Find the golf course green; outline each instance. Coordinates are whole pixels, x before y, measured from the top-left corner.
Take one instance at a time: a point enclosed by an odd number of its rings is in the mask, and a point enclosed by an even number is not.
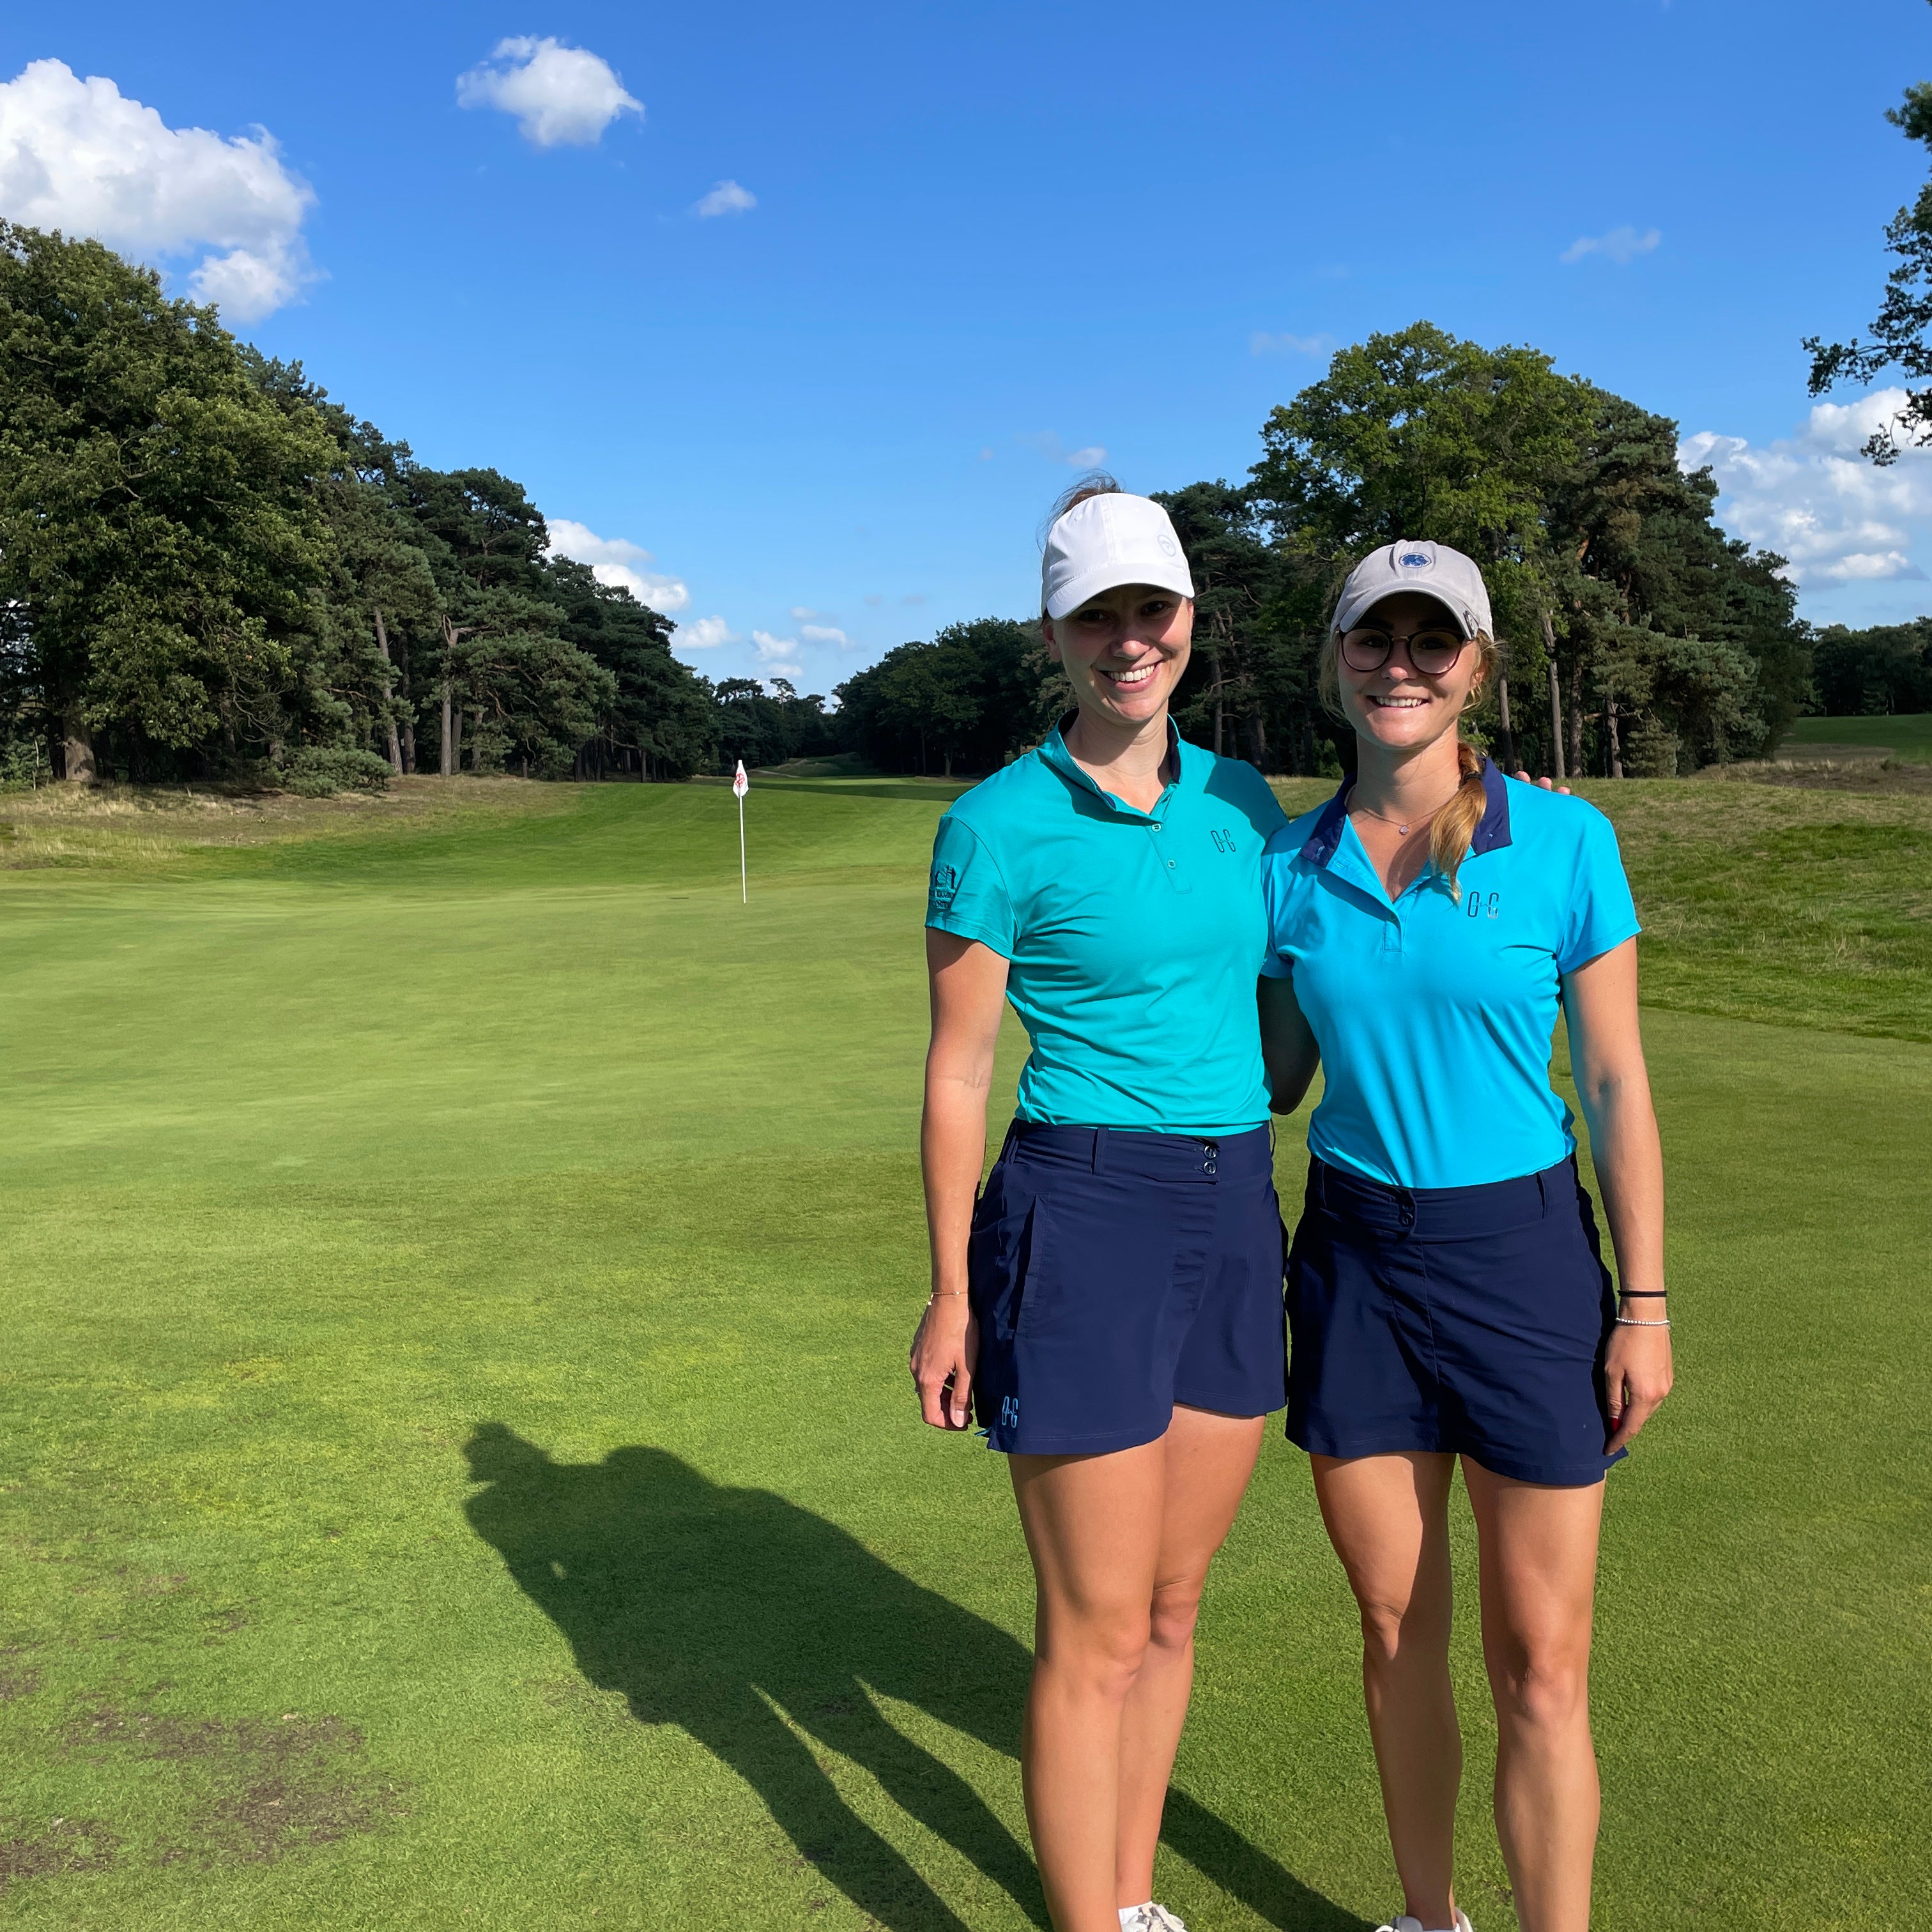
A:
[[[27,1929],[660,1928],[1000,1932],[1043,1925],[1013,1760],[1029,1636],[1030,1578],[1001,1466],[979,1443],[918,1427],[903,1358],[926,1286],[915,1142],[926,1011],[920,916],[932,832],[953,785],[754,774],[746,905],[729,788],[412,780],[392,799],[308,805],[0,800],[0,1126],[6,1268],[0,1384],[0,1916]],[[1932,799],[1649,781],[1590,788],[1618,822],[1647,926],[1648,1035],[1670,1166],[1680,1389],[1610,1482],[1594,1690],[1606,1792],[1598,1926],[1886,1928],[1918,1915],[1932,1789],[1932,1520],[1925,1231],[1932,1225]],[[1160,1896],[1198,1932],[1350,1932],[1397,1904],[1361,1709],[1352,1612],[1298,1454],[1274,1435],[1205,1604],[1198,1693],[1170,1803]],[[1479,1932],[1514,1923],[1486,1809],[1490,1748],[1466,1526],[1458,1657],[1468,1748],[1460,1891]],[[1282,1132],[1284,1198],[1298,1196],[1299,1120]]]

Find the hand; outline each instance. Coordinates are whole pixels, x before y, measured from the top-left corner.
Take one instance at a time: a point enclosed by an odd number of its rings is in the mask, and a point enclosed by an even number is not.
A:
[[[1605,1448],[1608,1454],[1626,1447],[1672,1389],[1674,1378],[1670,1330],[1666,1327],[1616,1327],[1607,1346],[1604,1368],[1607,1411],[1612,1432]]]
[[[913,1341],[908,1365],[920,1400],[923,1420],[930,1426],[954,1432],[966,1430],[971,1418],[970,1396],[977,1354],[977,1324],[965,1295],[936,1297],[928,1304]]]
[[[1555,790],[1564,795],[1571,795],[1571,788],[1567,785],[1557,786],[1552,778],[1547,777],[1533,778],[1526,770],[1520,770],[1512,775],[1518,781],[1526,783],[1532,783],[1546,790]]]

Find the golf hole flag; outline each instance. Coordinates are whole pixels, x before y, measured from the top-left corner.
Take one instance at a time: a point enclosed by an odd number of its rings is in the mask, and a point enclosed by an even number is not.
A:
[[[741,903],[748,903],[748,880],[746,872],[743,800],[748,788],[748,779],[741,758],[736,762],[732,788],[737,801],[740,834],[741,877]]]

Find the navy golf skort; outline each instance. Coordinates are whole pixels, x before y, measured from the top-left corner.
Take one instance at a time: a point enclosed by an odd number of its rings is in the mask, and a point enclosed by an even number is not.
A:
[[[993,1450],[1024,1454],[1100,1454],[1149,1443],[1166,1432],[1176,1403],[1237,1416],[1260,1417],[1285,1402],[1282,1291],[1285,1236],[1273,1180],[1271,1134],[1264,1126],[1214,1142],[1157,1133],[1015,1121],[975,1210],[969,1246],[970,1304],[980,1324],[974,1410]]]
[[[1571,1160],[1528,1176],[1467,1188],[1402,1189],[1347,1172],[1316,1159],[1310,1162],[1305,1206],[1288,1259],[1287,1301],[1292,1342],[1287,1436],[1307,1452],[1340,1459],[1406,1451],[1457,1452],[1504,1478],[1551,1486],[1592,1485],[1626,1451],[1609,1457],[1602,1366],[1616,1310],[1592,1208]]]

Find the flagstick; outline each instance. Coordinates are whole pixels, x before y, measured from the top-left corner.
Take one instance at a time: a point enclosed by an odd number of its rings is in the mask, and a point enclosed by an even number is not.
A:
[[[748,904],[748,878],[746,872],[743,797],[741,794],[737,799],[740,832],[741,865],[741,903]]]

